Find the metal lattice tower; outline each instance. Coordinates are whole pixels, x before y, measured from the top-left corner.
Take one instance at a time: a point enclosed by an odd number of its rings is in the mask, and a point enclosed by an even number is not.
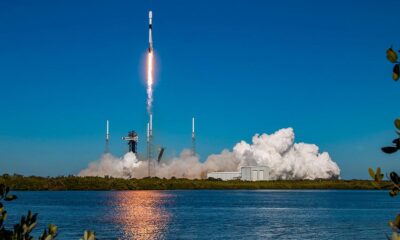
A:
[[[151,171],[153,159],[152,154],[153,142],[152,144],[153,137],[152,118],[152,114],[150,114],[149,117],[149,122],[147,125],[147,151],[148,169],[148,177],[151,177],[152,173]]]

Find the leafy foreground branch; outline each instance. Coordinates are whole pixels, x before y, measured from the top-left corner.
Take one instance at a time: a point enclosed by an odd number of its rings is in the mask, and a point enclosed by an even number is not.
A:
[[[400,64],[397,53],[396,53],[391,46],[386,52],[386,57],[393,65],[392,77],[394,81],[398,81],[400,78]],[[397,137],[393,140],[391,146],[382,147],[381,149],[384,153],[389,154],[394,154],[400,150],[400,119],[395,119],[394,123],[396,130]],[[390,180],[390,184],[383,187],[391,189],[389,193],[390,197],[395,197],[399,194],[400,190],[400,177],[396,172],[392,171],[387,178]],[[393,231],[391,236],[386,235],[387,239],[396,240],[400,240],[400,214],[398,214],[394,221],[389,221],[389,225]],[[373,184],[376,188],[380,188],[382,185],[382,181],[384,177],[384,173],[383,175],[379,166],[376,171],[375,171],[369,167],[369,173],[373,180]]]
[[[16,195],[9,194],[10,188],[4,184],[0,184],[0,240],[32,240],[35,238],[30,234],[36,226],[37,222],[38,213],[32,214],[33,213],[29,210],[26,216],[22,216],[20,222],[14,225],[14,230],[7,230],[4,225],[4,223],[7,217],[7,212],[4,208],[3,201],[12,201],[17,199]],[[41,240],[52,240],[56,238],[57,234],[57,226],[53,224],[49,224],[48,228],[44,230],[38,239]],[[82,240],[95,240],[96,238],[94,232],[90,231],[85,231]]]

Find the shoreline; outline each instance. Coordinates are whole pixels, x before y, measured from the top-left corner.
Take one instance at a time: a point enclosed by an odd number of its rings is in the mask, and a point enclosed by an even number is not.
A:
[[[131,179],[126,179],[107,177],[82,177],[72,176],[46,177],[14,175],[9,175],[5,174],[0,176],[0,183],[6,184],[11,190],[24,191],[110,191],[133,190],[259,190],[354,190],[381,190],[373,185],[371,180],[291,180],[251,181],[242,181],[238,180],[228,181],[197,179],[193,180],[180,178],[164,179],[157,178]],[[383,181],[380,186],[387,186],[390,181]]]

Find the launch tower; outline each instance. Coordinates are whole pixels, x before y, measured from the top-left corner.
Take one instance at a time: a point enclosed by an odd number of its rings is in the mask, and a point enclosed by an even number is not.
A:
[[[133,152],[133,153],[137,154],[137,150],[138,136],[136,132],[134,131],[130,131],[126,137],[123,137],[123,141],[124,140],[128,142],[129,150],[129,152]]]

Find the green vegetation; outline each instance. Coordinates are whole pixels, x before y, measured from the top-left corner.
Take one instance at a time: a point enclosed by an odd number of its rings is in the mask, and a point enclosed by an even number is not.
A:
[[[4,208],[3,201],[13,201],[17,199],[17,196],[9,193],[11,188],[2,183],[0,186],[0,240],[32,240],[36,239],[31,235],[32,230],[36,227],[38,219],[38,213],[33,214],[29,209],[27,216],[22,216],[20,222],[14,225],[13,230],[8,230],[4,225],[4,223],[7,218],[8,213]],[[57,233],[57,226],[53,224],[49,224],[47,229],[44,230],[38,239],[41,240],[52,240],[56,239]],[[93,231],[89,231],[85,230],[82,240],[96,240],[95,234]]]
[[[29,210],[27,215],[21,217],[20,223],[15,224],[13,230],[7,230],[4,225],[4,221],[6,220],[7,216],[7,212],[4,208],[2,201],[12,201],[17,199],[16,195],[9,194],[10,188],[4,184],[0,184],[0,239],[9,240],[33,240],[34,238],[30,235],[32,230],[36,227],[37,223],[37,218],[38,214],[33,214]],[[57,228],[54,224],[50,224],[47,230],[46,228],[38,239],[43,240],[53,240],[57,235]]]
[[[222,181],[214,179],[204,180],[200,180],[178,179],[174,178],[170,179],[150,178],[140,179],[123,179],[108,177],[78,177],[74,176],[60,177],[39,177],[33,176],[27,177],[20,175],[9,175],[5,174],[0,177],[0,182],[8,185],[12,190],[163,190],[186,189],[374,189],[383,187],[389,183],[384,181],[371,185],[373,181],[365,180],[291,180],[261,181],[253,182],[236,180],[232,181]]]

